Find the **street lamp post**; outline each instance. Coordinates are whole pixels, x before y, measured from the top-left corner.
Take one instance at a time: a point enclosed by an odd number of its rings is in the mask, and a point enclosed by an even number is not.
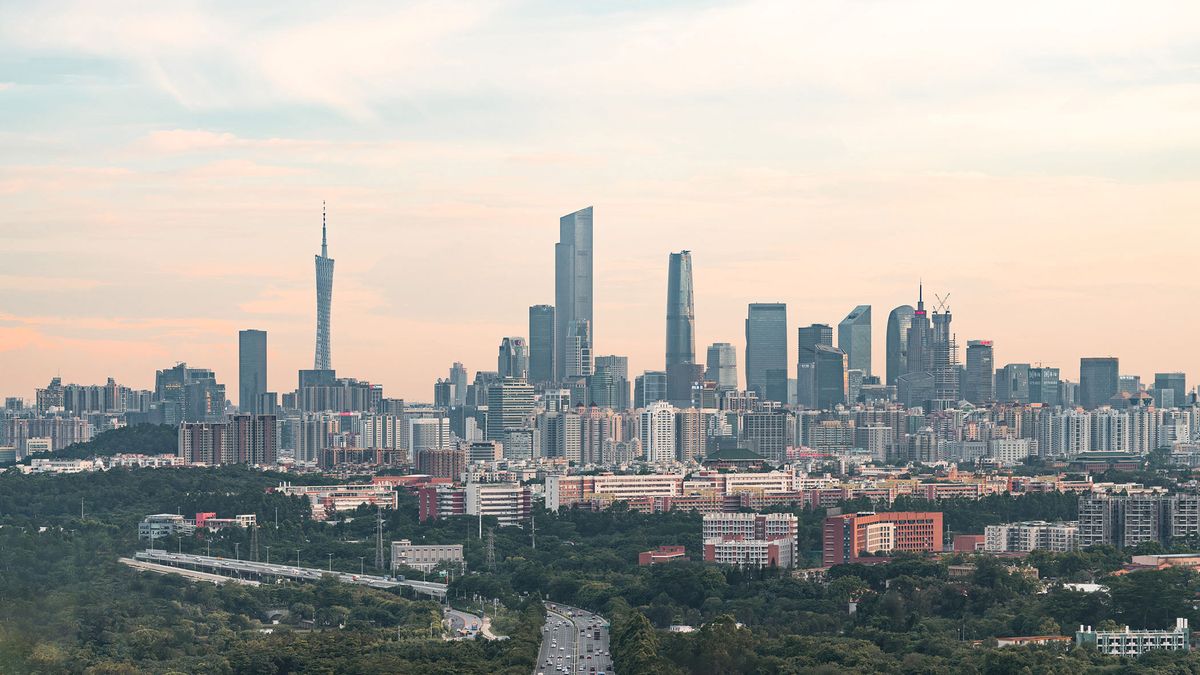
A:
[[[235,542],[235,561],[239,561],[240,563],[240,551],[239,553],[240,542]]]
[[[300,566],[300,553],[301,549],[297,548],[299,549],[296,549],[296,567],[299,568]]]
[[[365,566],[364,557],[360,557],[360,575],[364,575],[365,571]]]
[[[266,552],[266,564],[270,565],[270,557],[269,559],[270,552],[270,548],[272,548],[268,545],[269,546],[265,546]]]

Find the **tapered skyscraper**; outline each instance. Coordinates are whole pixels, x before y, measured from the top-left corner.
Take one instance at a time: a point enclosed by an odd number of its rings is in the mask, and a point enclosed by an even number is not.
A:
[[[695,363],[694,328],[694,310],[692,276],[692,263],[689,250],[670,254],[669,265],[666,316],[666,368],[669,372],[673,365]]]
[[[330,319],[332,287],[335,260],[328,257],[325,208],[323,203],[322,224],[322,237],[321,254],[315,257],[317,304],[317,313],[314,370],[331,370],[330,339]]]
[[[567,376],[568,363],[578,360],[578,354],[572,360],[571,345],[568,339],[573,327],[586,326],[590,348],[595,332],[593,317],[593,207],[588,207],[560,218],[560,239],[555,248],[556,267],[555,344],[555,377],[560,380]]]

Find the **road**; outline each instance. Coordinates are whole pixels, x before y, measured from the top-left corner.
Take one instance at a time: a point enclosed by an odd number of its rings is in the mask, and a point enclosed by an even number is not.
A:
[[[157,563],[174,567],[202,568],[219,573],[235,574],[239,576],[283,578],[304,581],[315,581],[331,573],[327,570],[310,568],[187,554],[178,554],[156,549],[136,552],[135,560]],[[444,598],[446,594],[446,584],[409,580],[399,580],[381,576],[335,572],[331,574],[341,582],[367,586],[383,589],[407,586],[417,592],[437,598]]]
[[[598,615],[579,609],[555,603],[546,603],[547,613],[542,642],[534,675],[584,675],[613,674],[608,622]]]
[[[243,579],[165,565],[121,557],[118,561],[128,566],[141,571],[149,571],[166,574],[177,574],[186,578],[199,581],[208,581],[219,585],[225,583],[233,583],[256,586],[261,585],[259,581],[248,579]]]
[[[483,623],[481,617],[469,613],[447,608],[445,615],[446,622],[453,638],[474,638]]]

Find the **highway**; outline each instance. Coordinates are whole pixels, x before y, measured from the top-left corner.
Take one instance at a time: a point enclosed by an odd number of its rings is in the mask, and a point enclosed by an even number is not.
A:
[[[244,578],[272,577],[304,581],[315,581],[331,574],[338,580],[342,582],[384,589],[406,586],[411,588],[416,592],[438,598],[445,598],[447,585],[433,582],[402,580],[380,576],[329,571],[316,568],[301,567],[196,555],[171,553],[163,550],[152,549],[135,553],[136,560],[177,567],[201,568]]]
[[[249,579],[243,579],[215,574],[132,559],[121,557],[118,561],[128,566],[141,571],[148,571],[166,574],[176,574],[192,580],[212,582],[216,584],[231,583],[258,586],[261,582]]]
[[[598,615],[579,609],[555,603],[546,603],[547,612],[542,642],[534,675],[613,675],[611,658],[608,622]]]

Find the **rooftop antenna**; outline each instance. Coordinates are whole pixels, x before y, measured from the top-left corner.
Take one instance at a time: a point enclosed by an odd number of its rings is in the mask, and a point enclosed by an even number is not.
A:
[[[327,257],[327,237],[326,232],[327,228],[326,221],[326,205],[323,199],[322,206],[322,244],[321,257]]]
[[[917,311],[924,311],[923,298],[923,279],[919,279],[919,295],[918,302]]]

